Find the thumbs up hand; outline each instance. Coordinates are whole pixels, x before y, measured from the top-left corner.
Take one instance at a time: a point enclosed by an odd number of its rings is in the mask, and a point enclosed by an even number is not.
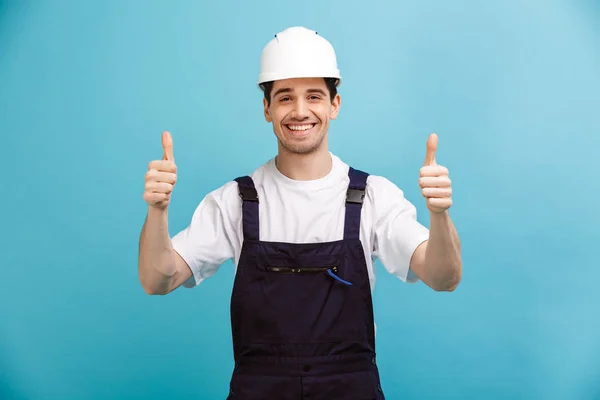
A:
[[[438,138],[436,134],[431,134],[428,139],[424,164],[420,171],[420,175],[419,184],[422,189],[422,194],[425,198],[428,209],[433,213],[442,213],[451,207],[452,203],[452,196],[451,182],[447,168],[436,164],[435,153],[437,149]]]
[[[173,189],[177,179],[177,169],[174,161],[173,150],[173,141],[169,132],[165,131],[162,136],[163,155],[162,160],[157,160],[149,162],[148,170],[145,176],[145,188],[143,198],[149,206],[164,210],[168,207]]]

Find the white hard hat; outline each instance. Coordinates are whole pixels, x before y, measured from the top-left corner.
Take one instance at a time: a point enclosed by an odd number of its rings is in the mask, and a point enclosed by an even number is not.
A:
[[[261,55],[258,85],[270,81],[294,78],[312,78],[317,77],[337,79],[337,85],[341,82],[340,72],[337,65],[336,55],[332,45],[315,31],[302,27],[290,27],[277,34],[264,48]]]

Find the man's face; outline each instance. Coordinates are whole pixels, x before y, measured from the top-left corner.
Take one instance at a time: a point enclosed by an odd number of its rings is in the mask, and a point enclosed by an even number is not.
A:
[[[264,111],[266,120],[273,123],[274,132],[278,139],[280,145],[286,150],[294,154],[307,154],[319,149],[327,135],[330,120],[336,119],[340,105],[340,97],[338,93],[332,102],[324,78],[299,78],[275,81],[271,93],[271,102],[270,107],[264,99]]]

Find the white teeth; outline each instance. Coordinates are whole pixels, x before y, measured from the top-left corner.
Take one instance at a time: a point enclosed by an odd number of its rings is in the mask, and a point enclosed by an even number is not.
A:
[[[304,131],[310,129],[315,125],[313,124],[309,124],[311,125],[288,125],[288,127],[290,130],[299,131]]]

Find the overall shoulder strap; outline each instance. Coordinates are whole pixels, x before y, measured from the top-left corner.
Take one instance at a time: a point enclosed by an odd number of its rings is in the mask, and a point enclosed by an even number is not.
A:
[[[346,197],[346,207],[344,229],[344,239],[359,239],[360,235],[361,210],[365,195],[368,173],[350,167],[348,172],[349,178],[349,184]]]
[[[253,181],[250,176],[243,176],[235,179],[238,184],[239,195],[242,199],[242,216],[244,240],[259,241],[259,201],[257,192]]]

